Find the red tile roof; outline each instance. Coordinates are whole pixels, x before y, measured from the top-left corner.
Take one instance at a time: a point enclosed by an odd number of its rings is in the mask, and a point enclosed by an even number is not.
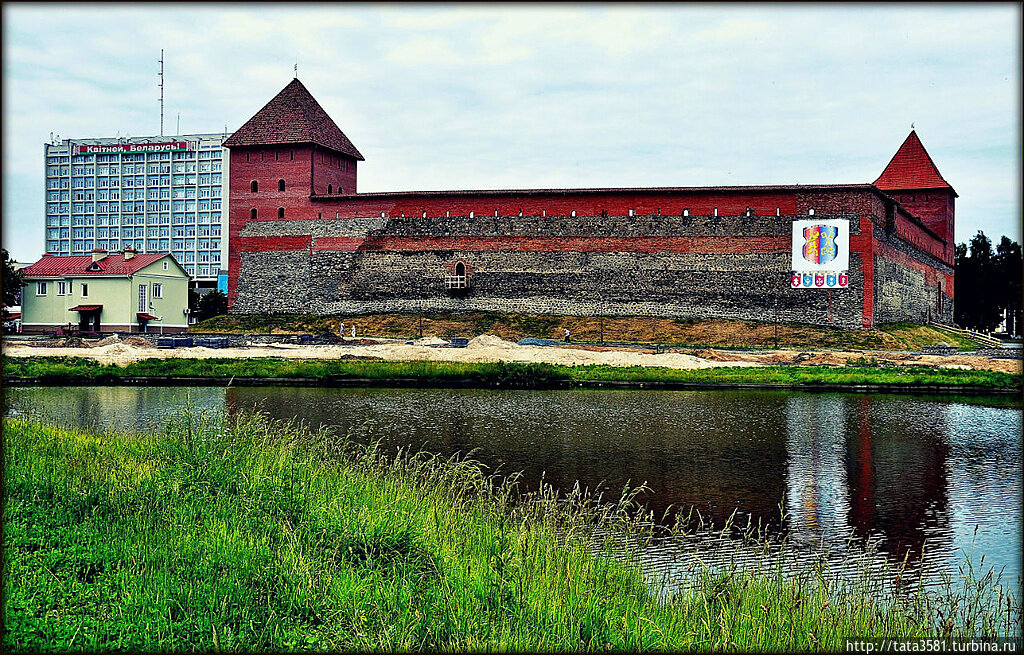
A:
[[[365,159],[299,80],[296,78],[224,142],[226,147],[289,144],[315,144],[361,160]]]
[[[916,134],[913,129],[874,184],[881,190],[898,190],[952,188],[944,179]]]
[[[79,305],[69,309],[68,311],[86,311],[84,312],[94,311],[102,309],[103,305]]]
[[[98,270],[87,270],[93,263],[92,255],[66,256],[45,255],[37,262],[21,270],[23,276],[30,277],[87,276],[92,275],[126,275],[133,274],[145,267],[165,257],[169,257],[169,253],[152,253],[148,254],[137,254],[126,262],[122,254],[112,254],[97,262]]]

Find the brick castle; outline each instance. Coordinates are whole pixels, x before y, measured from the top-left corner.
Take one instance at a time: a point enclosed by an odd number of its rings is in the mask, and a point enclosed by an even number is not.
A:
[[[317,314],[446,310],[727,318],[811,323],[856,328],[897,321],[952,321],[955,194],[912,131],[879,178],[870,184],[500,190],[357,193],[357,164],[365,158],[296,78],[224,143],[230,150],[228,297],[232,313],[288,312]],[[848,287],[827,290],[791,287],[792,224],[796,218],[849,221]]]

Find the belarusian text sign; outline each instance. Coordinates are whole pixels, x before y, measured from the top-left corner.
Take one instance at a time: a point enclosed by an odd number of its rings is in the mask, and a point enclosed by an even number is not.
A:
[[[189,143],[185,141],[174,141],[172,142],[145,142],[110,144],[76,144],[76,154],[109,153],[118,153],[124,152],[133,153],[183,151],[189,149]]]

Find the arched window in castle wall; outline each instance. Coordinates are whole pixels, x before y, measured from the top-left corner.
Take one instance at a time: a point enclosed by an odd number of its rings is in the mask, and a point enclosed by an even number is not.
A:
[[[450,264],[446,264],[447,273],[444,277],[445,285],[446,289],[450,290],[469,289],[469,267],[462,261],[457,261],[454,265]]]
[[[278,218],[284,218],[284,209],[283,207],[279,207],[278,210]]]
[[[252,208],[250,214],[250,218],[253,220],[257,219],[257,210],[256,208]]]
[[[283,179],[279,179],[278,184],[278,190],[281,192],[285,191],[285,180]]]
[[[333,192],[333,186],[332,184],[328,184],[328,194],[332,194]]]
[[[258,181],[254,180],[252,181],[251,182],[251,192],[254,193],[258,192]]]

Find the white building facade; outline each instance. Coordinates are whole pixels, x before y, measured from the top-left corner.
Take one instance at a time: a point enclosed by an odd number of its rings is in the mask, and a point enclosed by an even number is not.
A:
[[[170,252],[199,287],[216,286],[219,270],[227,265],[228,159],[221,144],[231,133],[146,137],[67,139],[45,145],[46,187],[45,253],[55,255],[86,255],[94,249],[117,251],[130,246],[140,253]]]

